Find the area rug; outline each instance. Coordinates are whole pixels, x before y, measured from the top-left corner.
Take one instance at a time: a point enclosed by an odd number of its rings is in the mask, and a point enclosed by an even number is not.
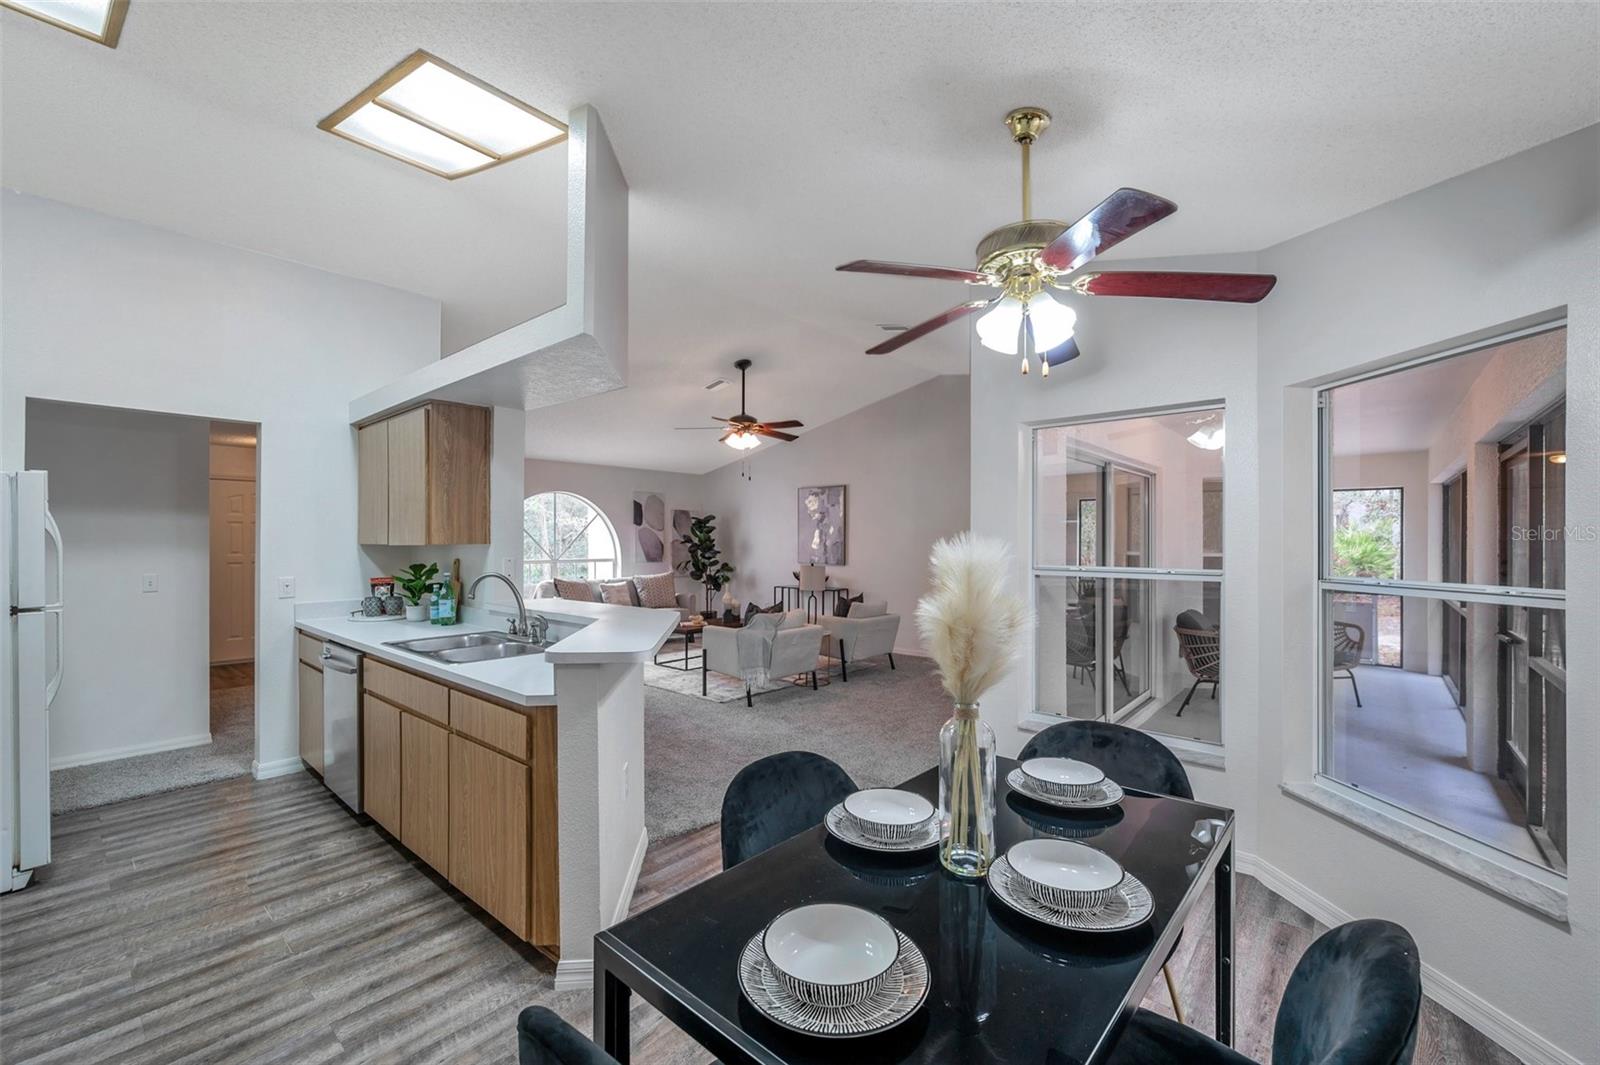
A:
[[[51,773],[51,812],[58,814],[223,779],[249,775],[254,749],[254,687],[248,686],[210,691],[211,744],[56,770]]]
[[[743,679],[715,672],[708,672],[705,677],[706,694],[701,696],[702,678],[697,651],[695,657],[691,657],[691,669],[686,671],[653,662],[644,664],[644,683],[648,686],[695,698],[721,703],[744,699],[745,687]],[[790,686],[780,679],[752,689],[754,693],[772,692]],[[659,656],[660,662],[673,662],[673,658],[664,653]],[[827,664],[819,660],[819,670]]]
[[[930,660],[901,654],[893,671],[882,658],[852,668],[848,684],[836,676],[820,691],[790,687],[757,697],[752,708],[745,708],[740,684],[737,700],[718,702],[700,698],[696,672],[692,696],[647,683],[645,690],[645,800],[647,826],[652,843],[718,822],[724,790],[740,768],[766,755],[789,750],[809,750],[838,762],[861,787],[892,786],[935,765],[938,731],[952,711]]]

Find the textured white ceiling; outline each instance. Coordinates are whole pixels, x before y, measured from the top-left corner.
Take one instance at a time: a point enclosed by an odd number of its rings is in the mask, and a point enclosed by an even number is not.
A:
[[[834,274],[833,265],[860,256],[967,265],[978,237],[1017,214],[1017,160],[999,119],[1013,105],[1041,103],[1057,117],[1034,157],[1036,213],[1072,218],[1120,184],[1141,186],[1179,202],[1179,214],[1124,246],[1136,257],[1258,249],[1600,120],[1600,5],[1543,3],[969,5],[252,3],[133,0],[119,49],[109,51],[10,12],[0,13],[0,178],[11,187],[442,298],[448,351],[561,302],[563,152],[548,152],[450,183],[316,131],[315,122],[417,46],[428,49],[557,116],[586,101],[599,107],[631,185],[631,387],[530,417],[529,449],[546,457],[700,471],[729,459],[712,434],[670,431],[737,404],[700,386],[752,355],[752,413],[819,424],[941,372],[964,372],[968,346],[959,327],[875,361],[859,353],[883,336],[875,323],[914,323],[963,298],[961,286]]]

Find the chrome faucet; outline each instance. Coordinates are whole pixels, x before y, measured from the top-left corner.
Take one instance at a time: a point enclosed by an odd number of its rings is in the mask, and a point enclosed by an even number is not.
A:
[[[513,581],[502,573],[491,571],[481,575],[472,582],[467,592],[467,599],[476,600],[476,588],[484,581],[491,578],[498,578],[511,590],[517,602],[518,616],[509,621],[509,632],[512,636],[544,642],[547,636],[548,622],[543,616],[535,614],[530,618],[521,591]]]

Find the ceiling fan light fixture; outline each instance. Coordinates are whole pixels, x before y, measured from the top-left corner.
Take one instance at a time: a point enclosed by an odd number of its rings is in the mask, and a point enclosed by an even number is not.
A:
[[[1039,351],[1049,351],[1059,347],[1073,337],[1077,315],[1071,307],[1059,302],[1046,293],[1040,291],[1027,302],[1027,314],[1032,327],[1035,347]]]
[[[726,437],[724,443],[731,448],[740,451],[746,451],[756,448],[761,442],[759,435],[746,431],[738,431]]]
[[[1225,422],[1220,418],[1213,418],[1200,423],[1193,433],[1188,435],[1187,441],[1197,448],[1208,451],[1221,450],[1225,444]]]
[[[980,343],[985,347],[1000,354],[1017,355],[1019,350],[1018,338],[1024,314],[1024,303],[1015,296],[1006,295],[976,320],[975,327]]]

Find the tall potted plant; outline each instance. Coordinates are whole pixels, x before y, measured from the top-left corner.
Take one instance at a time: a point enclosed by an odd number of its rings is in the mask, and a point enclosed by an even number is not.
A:
[[[938,667],[943,687],[954,702],[954,715],[940,730],[939,787],[942,865],[957,875],[972,878],[984,876],[995,855],[994,826],[995,732],[979,715],[979,698],[1007,672],[1017,657],[1031,619],[1023,601],[1007,590],[1011,566],[1010,552],[1003,541],[961,534],[936,543],[930,556],[933,590],[918,602],[916,618],[925,645]]]
[[[706,607],[703,616],[709,618],[714,616],[712,596],[726,585],[735,571],[734,567],[720,559],[720,550],[715,537],[715,515],[692,517],[689,531],[679,539],[688,557],[677,568],[706,587]]]

